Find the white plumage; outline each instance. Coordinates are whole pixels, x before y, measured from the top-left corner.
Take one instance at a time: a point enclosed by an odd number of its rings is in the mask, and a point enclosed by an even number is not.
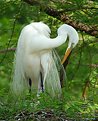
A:
[[[49,27],[45,24],[41,22],[34,22],[24,27],[22,31],[21,32],[18,42],[16,53],[14,68],[14,73],[12,85],[14,93],[19,94],[25,90],[29,88],[29,78],[32,82],[32,90],[34,91],[38,90],[38,92],[40,92],[42,87],[41,86],[41,82],[42,80],[44,90],[47,90],[48,93],[54,97],[55,96],[60,96],[61,94],[61,89],[59,73],[57,67],[55,63],[56,57],[57,56],[53,57],[52,52],[53,48],[55,48],[63,44],[66,40],[69,35],[69,42],[67,50],[72,47],[72,43],[74,48],[77,43],[78,43],[79,38],[77,33],[75,29],[72,27],[66,24],[63,24],[63,25],[59,27],[58,32],[57,30],[58,35],[57,37],[52,39],[50,38],[50,34],[51,32]],[[42,73],[42,77],[41,75]]]

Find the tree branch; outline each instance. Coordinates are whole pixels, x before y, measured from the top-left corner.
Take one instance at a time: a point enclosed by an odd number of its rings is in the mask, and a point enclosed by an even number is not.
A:
[[[39,5],[41,9],[42,10],[49,15],[54,17],[62,21],[63,22],[72,26],[78,30],[86,33],[92,36],[98,37],[98,27],[97,26],[93,26],[87,25],[83,23],[79,22],[76,21],[71,19],[68,15],[65,14],[66,11],[65,10],[61,11],[54,9],[43,4],[43,3],[36,0],[22,0],[25,2],[33,6],[34,5]]]
[[[14,51],[17,49],[15,48],[10,48],[6,49],[0,50],[0,54],[9,52]]]
[[[87,92],[90,85],[90,81],[88,79],[85,83],[84,88],[82,93],[82,97],[84,98],[85,101],[87,98]]]
[[[47,14],[56,18],[67,24],[71,25],[72,26],[78,30],[79,30],[88,34],[92,36],[98,37],[98,27],[96,26],[92,26],[84,24],[80,22],[78,22],[74,20],[73,20],[67,15],[66,14],[59,11],[55,10],[51,8],[47,8],[46,12]]]

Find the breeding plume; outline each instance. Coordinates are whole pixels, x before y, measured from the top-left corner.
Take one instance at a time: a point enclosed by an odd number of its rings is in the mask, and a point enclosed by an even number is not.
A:
[[[53,54],[53,49],[58,47],[64,43],[66,42],[67,37],[69,37],[69,41],[67,51],[66,49],[65,55],[61,63],[63,64],[66,59],[71,51],[76,45],[78,42],[79,38],[77,33],[75,29],[72,27],[66,24],[61,25],[58,29],[57,31],[57,35],[58,34],[56,38],[50,38],[51,29],[45,24],[42,22],[34,22],[30,24],[26,26],[25,26],[21,32],[18,42],[17,47],[14,65],[14,73],[12,85],[14,93],[19,94],[24,91],[28,89],[32,91],[37,91],[37,93],[41,92],[42,91],[46,91],[51,95],[54,97],[55,96],[60,96],[61,94],[61,88],[59,74],[57,67],[57,64],[55,63],[57,60],[57,55]]]

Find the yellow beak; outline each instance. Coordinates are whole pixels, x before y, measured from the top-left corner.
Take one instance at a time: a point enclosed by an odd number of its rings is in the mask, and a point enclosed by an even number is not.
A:
[[[64,56],[62,62],[61,60],[61,64],[65,64],[64,63],[68,57],[71,52],[72,49],[70,48],[68,48]]]

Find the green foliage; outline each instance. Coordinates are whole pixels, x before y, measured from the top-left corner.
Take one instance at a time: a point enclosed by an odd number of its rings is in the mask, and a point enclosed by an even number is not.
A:
[[[98,117],[97,112],[98,114],[98,57],[98,47],[97,43],[96,38],[89,35],[84,34],[84,32],[79,32],[80,40],[79,44],[78,45],[73,51],[71,56],[69,60],[69,63],[66,69],[67,77],[67,82],[66,86],[63,90],[63,96],[59,99],[54,99],[49,96],[50,95],[45,94],[41,94],[39,98],[35,94],[31,94],[31,95],[27,93],[23,98],[14,99],[14,98],[10,93],[10,84],[12,81],[12,71],[13,65],[14,51],[0,53],[0,120],[14,120],[17,115],[22,111],[34,112],[35,114],[37,111],[44,110],[53,110],[54,114],[60,116],[60,112],[63,112],[65,116],[69,118],[70,119],[75,119],[78,121],[82,119],[88,118],[88,119],[92,120],[92,118]],[[48,24],[50,27],[52,31],[51,37],[55,37],[57,28],[62,24],[62,22],[52,17],[48,16],[45,12],[41,11],[40,10],[40,6],[31,6],[28,4],[24,2],[20,2],[20,0],[14,1],[16,0],[11,0],[7,1],[1,0],[0,3],[0,50],[4,50],[7,48],[11,48],[16,47],[18,37],[21,30],[24,26],[32,21],[42,21]],[[91,3],[91,2],[87,0],[72,0],[66,1],[60,0],[54,1],[56,0],[48,1],[48,0],[44,2],[47,3],[51,6],[59,10],[65,10],[66,13],[71,16],[74,20],[85,23],[88,25],[98,25],[98,20],[97,22],[98,16],[97,17],[98,10],[98,4],[97,0],[94,0],[96,1]],[[87,93],[87,99],[85,100],[82,99],[82,95],[85,84],[85,83],[88,79],[90,82]],[[57,50],[61,58],[62,58],[66,49],[67,45],[68,44],[60,46]],[[84,9],[84,8],[92,7],[92,9]],[[64,2],[64,4],[61,3]]]
[[[52,110],[55,114],[56,116],[60,115],[60,112],[64,112],[62,113],[67,116],[68,119],[74,119],[78,121],[78,120],[87,118],[90,119],[95,118],[96,112],[95,114],[95,110],[98,110],[98,104],[95,104],[89,100],[87,100],[85,101],[79,98],[78,97],[76,101],[76,96],[73,96],[72,93],[68,92],[68,90],[64,89],[65,92],[65,90],[67,91],[66,93],[64,92],[63,97],[60,99],[51,98],[50,96],[46,94],[42,94],[38,97],[34,94],[31,95],[27,93],[26,97],[22,98],[14,99],[10,94],[10,96],[6,94],[4,95],[3,96],[1,92],[0,95],[1,99],[0,106],[0,119],[2,120],[4,119],[13,120],[11,119],[15,120],[15,116],[17,116],[20,112],[24,111],[31,112],[35,113],[41,110]]]

